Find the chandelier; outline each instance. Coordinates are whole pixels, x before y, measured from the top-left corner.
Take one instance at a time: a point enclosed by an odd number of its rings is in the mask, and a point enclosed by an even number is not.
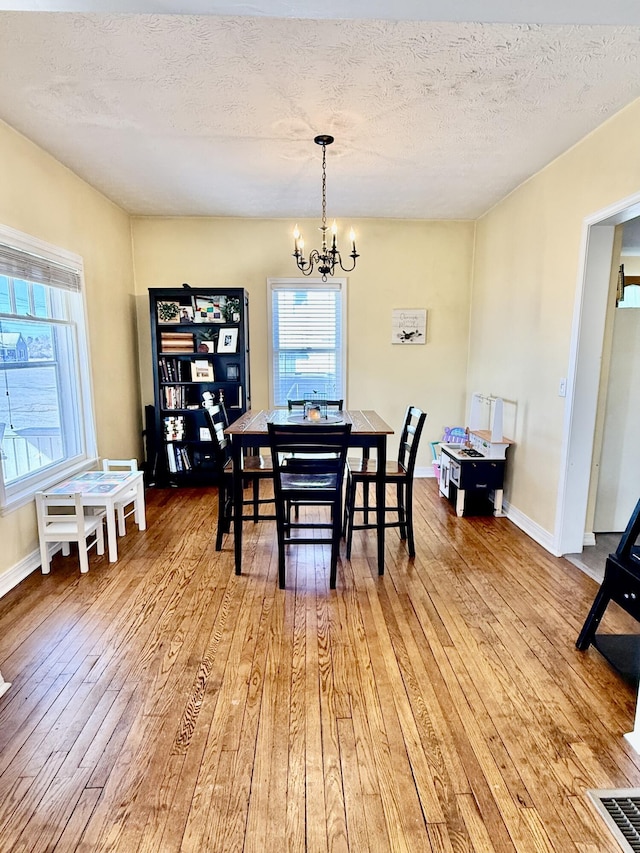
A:
[[[334,137],[327,135],[319,135],[314,138],[315,143],[322,146],[322,224],[320,228],[322,235],[322,245],[320,250],[314,249],[309,252],[308,259],[304,255],[304,241],[297,225],[293,231],[295,249],[293,255],[300,270],[304,275],[312,274],[315,267],[322,277],[322,281],[326,281],[328,275],[333,276],[337,265],[345,272],[349,272],[354,269],[359,255],[356,251],[354,230],[350,230],[351,251],[348,256],[353,259],[350,267],[344,267],[341,254],[337,246],[337,227],[334,219],[331,229],[331,247],[327,246],[326,201],[326,146],[334,143]]]

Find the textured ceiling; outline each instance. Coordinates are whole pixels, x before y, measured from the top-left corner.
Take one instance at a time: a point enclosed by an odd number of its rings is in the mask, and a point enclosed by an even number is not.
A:
[[[458,22],[405,20],[271,18],[264,2],[252,18],[246,4],[225,3],[223,10],[243,12],[237,15],[109,14],[0,11],[0,118],[44,148],[125,209],[136,214],[286,217],[318,216],[320,203],[320,148],[311,141],[317,133],[332,133],[337,141],[328,150],[328,215],[343,217],[474,218],[640,94],[640,26]],[[72,8],[97,8],[96,3],[73,3]],[[173,4],[145,3],[142,8],[169,7]],[[612,3],[620,14],[631,5]]]

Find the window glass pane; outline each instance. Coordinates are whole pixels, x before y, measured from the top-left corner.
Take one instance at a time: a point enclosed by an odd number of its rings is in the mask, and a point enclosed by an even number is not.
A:
[[[15,279],[13,281],[13,285],[15,300],[15,313],[19,315],[27,315],[31,313],[29,285],[26,281]]]
[[[4,320],[0,337],[0,431],[4,432],[2,440],[4,481],[9,484],[24,476],[46,467],[63,458],[63,432],[61,428],[61,418],[58,370],[54,357],[52,326],[42,323],[22,323]]]
[[[44,285],[35,284],[32,286],[33,306],[33,314],[38,317],[48,317],[49,315],[47,295],[47,289]]]
[[[11,313],[11,305],[9,281],[7,277],[0,275],[0,313]]]

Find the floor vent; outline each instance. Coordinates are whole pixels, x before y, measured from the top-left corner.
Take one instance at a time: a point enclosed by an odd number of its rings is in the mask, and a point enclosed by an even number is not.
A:
[[[630,789],[600,790],[591,790],[587,792],[597,810],[601,814],[612,834],[618,842],[625,853],[640,853],[640,787]]]

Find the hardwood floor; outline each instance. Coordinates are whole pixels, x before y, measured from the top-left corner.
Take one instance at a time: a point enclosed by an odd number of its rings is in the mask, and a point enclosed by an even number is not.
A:
[[[410,562],[395,530],[388,533],[386,575],[378,579],[374,536],[354,534],[352,559],[339,564],[337,590],[328,590],[328,547],[300,546],[289,551],[287,590],[278,590],[274,522],[246,525],[243,576],[234,576],[232,538],[218,554],[214,549],[216,490],[150,490],[147,494],[148,531],[131,530],[119,543],[120,560],[114,564],[91,555],[89,575],[80,576],[76,555],[54,557],[50,577],[35,573],[0,600],[0,671],[13,686],[0,701],[0,852],[13,851],[199,851],[417,851],[497,853],[613,853],[620,850],[586,799],[585,789],[640,786],[640,758],[621,736],[633,728],[636,694],[593,649],[580,654],[573,645],[598,585],[566,560],[553,558],[504,518],[457,518],[429,479],[416,487],[416,559]],[[637,629],[613,606],[602,623],[606,631]]]

